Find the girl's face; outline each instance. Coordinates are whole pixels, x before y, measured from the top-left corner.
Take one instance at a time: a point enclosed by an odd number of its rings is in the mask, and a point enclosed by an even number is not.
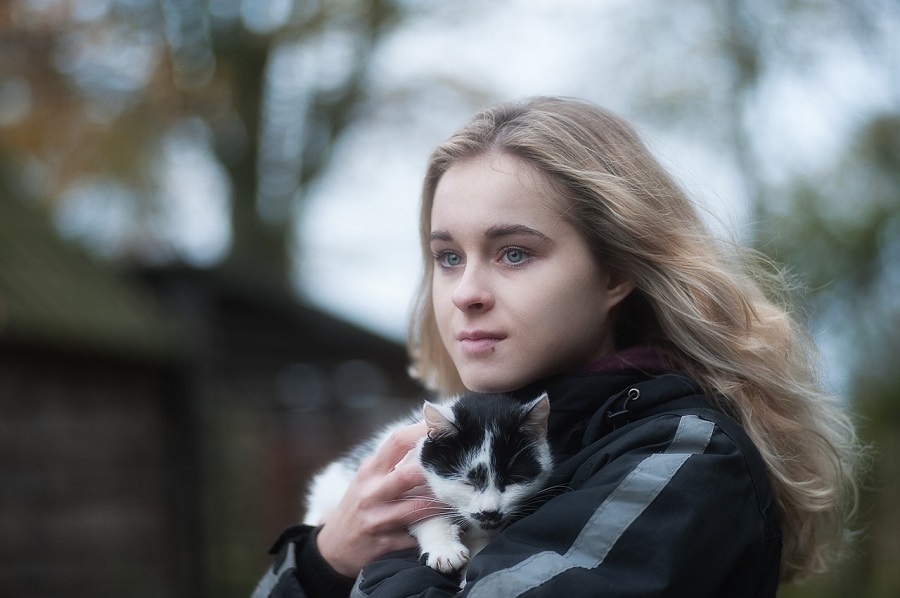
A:
[[[598,266],[577,230],[561,216],[561,202],[551,194],[550,187],[531,165],[505,154],[490,153],[476,159],[455,164],[442,177],[435,192],[431,216],[431,249],[435,259],[432,298],[439,334],[467,389],[497,392],[514,390],[548,375],[573,371],[614,351],[612,309],[630,292],[634,285]]]

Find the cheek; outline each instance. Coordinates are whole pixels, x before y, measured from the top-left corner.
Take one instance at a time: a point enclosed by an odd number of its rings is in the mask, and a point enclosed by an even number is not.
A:
[[[549,367],[554,368],[560,365],[567,367],[584,365],[578,362],[595,358],[593,354],[603,348],[607,338],[609,309],[604,290],[595,277],[586,276],[582,279],[572,275],[558,278],[548,287],[552,292],[542,293],[531,305],[531,312],[525,320],[534,323],[529,328],[530,339],[529,344],[537,353],[539,359]]]
[[[595,328],[606,319],[608,312],[602,288],[595,279],[570,277],[565,277],[548,288],[553,290],[543,295],[534,307],[539,313],[535,314],[533,320],[548,322],[546,329],[550,331],[557,330],[561,332],[584,331]]]
[[[452,298],[452,286],[442,277],[435,277],[432,283],[431,296],[432,307],[437,318],[439,318],[446,315],[453,307]]]
[[[427,480],[428,484],[437,499],[452,505],[457,505],[467,497],[471,492],[471,488],[459,480],[449,479],[432,474],[427,476]]]
[[[515,484],[506,487],[506,488],[502,495],[503,512],[508,512],[515,509],[523,500],[529,496],[530,492],[527,486],[519,484]]]
[[[439,335],[442,341],[446,341],[449,328],[450,310],[448,306],[452,306],[448,299],[446,301],[435,286],[432,291],[432,308],[434,315],[434,321]]]

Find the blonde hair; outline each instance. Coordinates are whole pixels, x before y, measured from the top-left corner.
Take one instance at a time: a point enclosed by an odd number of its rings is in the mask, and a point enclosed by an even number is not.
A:
[[[563,214],[578,229],[599,263],[623,272],[637,287],[622,305],[615,328],[619,348],[640,342],[660,347],[673,367],[690,374],[742,425],[764,458],[779,507],[783,538],[782,580],[788,581],[826,570],[844,545],[847,520],[856,501],[855,468],[860,449],[852,422],[837,400],[822,389],[817,374],[814,342],[791,315],[781,296],[787,290],[783,276],[753,252],[718,241],[706,228],[690,200],[650,153],[629,125],[606,110],[582,101],[557,98],[535,98],[519,103],[506,103],[483,111],[433,152],[424,181],[420,227],[426,267],[410,329],[410,347],[414,374],[430,387],[452,394],[464,388],[437,332],[431,294],[433,264],[429,247],[431,208],[438,181],[453,164],[496,150],[522,160],[539,170],[568,207]]]

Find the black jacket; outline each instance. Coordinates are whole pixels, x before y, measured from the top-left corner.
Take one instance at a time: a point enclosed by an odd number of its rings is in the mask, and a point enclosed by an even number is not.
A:
[[[457,580],[419,564],[414,550],[385,555],[361,571],[352,595],[356,597],[469,596],[485,597],[688,596],[773,597],[778,583],[781,542],[777,510],[761,457],[741,427],[715,407],[688,378],[673,374],[651,377],[635,370],[567,376],[548,380],[521,391],[523,401],[539,390],[547,390],[551,399],[549,434],[557,466],[539,509],[513,523],[471,561],[462,594]],[[290,571],[292,590],[280,595],[309,598]],[[292,541],[302,547],[302,539],[282,542],[281,554]]]

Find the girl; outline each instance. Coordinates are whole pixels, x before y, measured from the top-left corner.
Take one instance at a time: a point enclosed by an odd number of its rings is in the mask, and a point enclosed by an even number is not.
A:
[[[854,472],[857,441],[850,419],[817,383],[811,340],[778,302],[781,279],[760,267],[749,252],[725,246],[710,235],[685,194],[657,162],[627,124],[605,110],[574,99],[536,98],[486,109],[433,153],[424,182],[421,229],[426,268],[409,338],[415,373],[427,386],[447,395],[469,390],[507,392],[526,400],[546,390],[551,400],[549,435],[556,465],[551,486],[534,512],[514,522],[471,561],[462,594],[473,596],[774,596],[777,584],[826,569],[840,550],[855,493]],[[419,425],[401,430],[362,467],[337,512],[319,528],[294,527],[286,532],[272,550],[280,555],[257,593],[275,596],[450,596],[460,591],[460,580],[420,565],[405,527],[428,511],[416,465],[399,462],[425,430]],[[396,500],[418,492],[420,500]]]

